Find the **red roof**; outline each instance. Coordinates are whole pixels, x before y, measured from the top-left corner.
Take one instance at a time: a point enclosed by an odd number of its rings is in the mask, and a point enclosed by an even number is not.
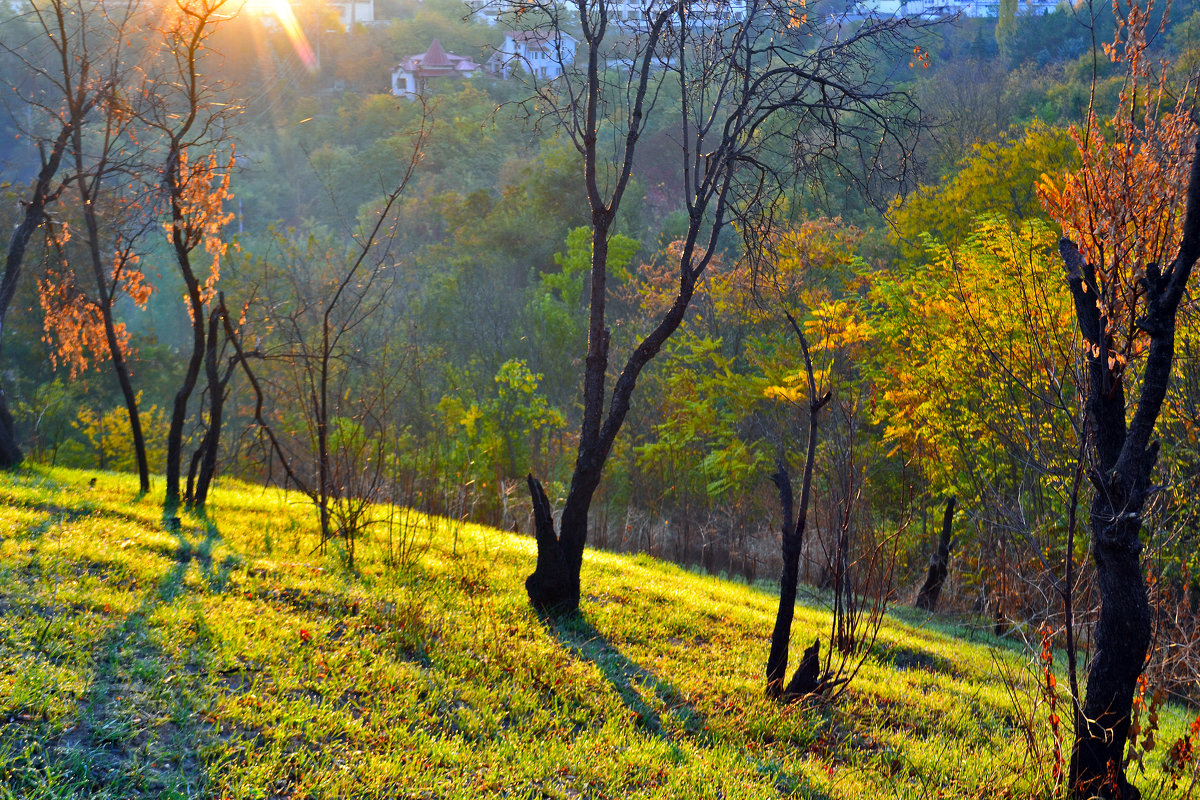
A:
[[[421,66],[428,68],[435,67],[452,67],[453,63],[447,56],[438,39],[434,38],[429,48],[420,58]]]
[[[467,73],[480,69],[480,65],[468,58],[445,51],[438,39],[434,38],[426,53],[405,57],[399,66],[403,70],[416,74],[426,73],[431,76],[453,72]]]

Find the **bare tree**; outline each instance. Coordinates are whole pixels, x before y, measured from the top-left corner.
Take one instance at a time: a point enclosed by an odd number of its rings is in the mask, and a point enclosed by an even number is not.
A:
[[[748,239],[768,228],[778,201],[796,178],[814,179],[822,165],[833,161],[842,176],[855,175],[864,187],[901,179],[919,122],[913,102],[890,87],[888,70],[897,49],[912,48],[906,37],[918,23],[902,18],[847,20],[831,14],[833,3],[802,6],[770,0],[749,0],[742,18],[729,19],[727,6],[684,0],[646,5],[634,19],[621,19],[608,0],[576,0],[563,6],[536,0],[514,0],[500,9],[517,27],[535,28],[556,55],[562,77],[536,85],[536,107],[550,111],[581,156],[592,225],[588,338],[582,385],[582,421],[574,469],[557,529],[549,500],[532,474],[528,482],[534,500],[538,563],[525,585],[532,605],[540,609],[576,609],[589,509],[614,442],[628,414],[639,375],[681,323],[702,277],[717,251],[719,235],[736,220]],[[609,298],[608,245],[628,190],[640,141],[653,124],[668,131],[679,147],[679,202],[686,210],[687,224],[676,264],[676,289],[668,310],[629,349],[617,374],[606,310]],[[578,47],[566,33],[579,31]]]
[[[790,477],[781,458],[772,479],[778,489],[783,515],[783,571],[780,584],[780,598],[767,665],[767,695],[787,703],[813,693],[836,697],[852,682],[871,651],[893,592],[893,576],[898,539],[909,522],[909,501],[903,503],[900,515],[886,524],[897,526],[894,533],[879,536],[877,524],[863,501],[872,468],[862,457],[864,449],[861,439],[861,399],[852,391],[835,392],[842,397],[831,405],[834,413],[830,445],[823,457],[824,527],[834,533],[824,558],[831,596],[828,645],[822,656],[820,636],[805,651],[792,679],[784,686],[801,557],[808,520],[817,460],[817,415],[834,398],[835,388],[820,392],[805,332],[790,313],[784,313],[800,343],[808,389],[808,430],[799,508],[793,521],[793,497]],[[835,386],[851,387],[835,378]]]
[[[283,468],[285,483],[302,491],[312,502],[319,516],[322,545],[339,538],[343,544],[349,565],[353,568],[356,537],[370,521],[371,504],[382,501],[389,486],[390,424],[402,394],[399,386],[408,364],[396,341],[393,320],[387,316],[390,287],[396,282],[398,266],[390,245],[394,236],[395,209],[416,170],[427,130],[424,117],[418,130],[411,134],[412,147],[398,183],[378,202],[375,219],[357,232],[349,252],[310,236],[307,249],[263,257],[264,276],[251,305],[255,317],[277,331],[261,348],[247,349],[244,332],[234,330],[227,313],[223,318],[227,338],[256,398],[255,420],[266,444],[268,463]],[[290,428],[264,411],[268,397],[290,412],[299,425]]]
[[[771,478],[778,489],[783,517],[782,539],[783,567],[780,588],[780,602],[771,638],[771,644],[766,670],[768,697],[800,696],[817,690],[820,684],[819,657],[819,640],[807,650],[791,681],[784,687],[789,656],[791,631],[799,579],[799,565],[807,522],[816,454],[819,413],[832,397],[830,391],[819,396],[807,341],[802,330],[789,313],[788,317],[800,343],[808,385],[808,430],[798,513],[793,516],[793,492],[786,466],[781,460]]]

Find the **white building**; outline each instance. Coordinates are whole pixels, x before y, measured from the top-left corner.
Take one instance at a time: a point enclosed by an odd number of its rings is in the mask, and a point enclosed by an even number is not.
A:
[[[349,32],[357,24],[369,24],[375,22],[375,9],[374,0],[331,0],[331,4],[338,12],[341,25]]]
[[[1000,0],[860,0],[856,5],[860,13],[870,13],[875,15],[890,16],[894,15],[933,18],[958,15],[969,17],[988,17],[995,18],[999,16]],[[1022,15],[1045,15],[1054,11],[1061,0],[1018,0],[1017,14]]]
[[[696,0],[687,8],[687,15],[693,24],[714,27],[731,22],[741,21],[746,15],[746,0]],[[610,22],[623,27],[639,27],[645,23],[648,13],[665,0],[611,0],[608,4]],[[528,3],[518,0],[466,0],[467,5],[472,8],[473,17],[492,25],[511,16]],[[569,7],[564,7],[564,13],[569,13]]]
[[[426,53],[406,57],[392,72],[392,95],[412,99],[423,93],[429,81],[446,78],[470,78],[481,68],[479,64],[466,57],[455,55],[444,50],[435,37]]]
[[[485,65],[489,72],[507,79],[517,67],[539,80],[553,80],[562,74],[563,67],[574,62],[577,40],[565,32],[549,33],[522,31],[507,31],[503,44],[490,56]]]

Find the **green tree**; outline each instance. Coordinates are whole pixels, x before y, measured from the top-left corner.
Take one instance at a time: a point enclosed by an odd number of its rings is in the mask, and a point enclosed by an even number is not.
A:
[[[1015,56],[1015,49],[1018,26],[1017,18],[1018,0],[1000,0],[997,20],[995,30],[995,37],[1002,62],[1009,66],[1013,63]]]
[[[892,239],[904,260],[915,261],[924,258],[925,234],[952,247],[963,241],[973,230],[979,216],[997,213],[1013,224],[1044,216],[1037,198],[1037,183],[1043,174],[1057,174],[1076,163],[1077,156],[1067,131],[1035,122],[1022,129],[1016,129],[992,142],[974,145],[953,171],[936,185],[926,186],[893,203],[889,214],[894,224]]]

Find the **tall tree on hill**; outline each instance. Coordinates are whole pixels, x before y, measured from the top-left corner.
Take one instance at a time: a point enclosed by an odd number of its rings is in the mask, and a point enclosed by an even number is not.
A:
[[[1141,561],[1143,521],[1146,505],[1156,490],[1152,483],[1159,447],[1152,437],[1171,377],[1177,316],[1191,271],[1200,255],[1200,132],[1186,100],[1194,100],[1194,86],[1173,103],[1166,86],[1166,69],[1159,70],[1146,53],[1149,11],[1134,3],[1105,51],[1126,68],[1126,80],[1112,124],[1113,140],[1105,140],[1093,112],[1085,130],[1075,132],[1082,167],[1057,185],[1047,180],[1040,188],[1044,204],[1063,229],[1061,253],[1083,343],[1088,452],[1091,463],[1091,552],[1096,568],[1100,608],[1084,701],[1076,716],[1069,785],[1077,796],[1136,798],[1141,794],[1129,783],[1123,767],[1134,692],[1151,639],[1152,619]]]
[[[536,83],[535,111],[550,114],[578,150],[591,219],[591,253],[587,352],[582,375],[582,420],[573,474],[557,529],[548,497],[534,475],[527,480],[534,501],[537,565],[525,584],[532,605],[543,610],[572,610],[579,604],[582,557],[587,539],[589,508],[615,440],[627,416],[639,376],[682,322],[700,281],[718,249],[718,237],[735,221],[748,239],[768,227],[779,201],[794,178],[813,178],[823,163],[834,162],[840,175],[855,175],[864,185],[900,179],[920,120],[913,102],[889,86],[890,68],[910,60],[914,51],[907,37],[920,22],[899,18],[846,21],[817,4],[801,5],[773,0],[748,0],[741,20],[718,15],[712,4],[684,0],[648,5],[628,20],[608,0],[579,0],[563,5],[537,0],[504,3],[504,21],[535,34],[543,49],[526,70]],[[661,128],[665,118],[676,139],[683,177],[678,201],[686,210],[687,225],[675,255],[676,286],[668,309],[632,343],[615,378],[609,371],[615,360],[606,310],[610,294],[609,243],[628,190],[638,145],[652,120]],[[563,75],[538,82],[543,71],[545,61],[553,62]],[[566,35],[567,29],[580,31],[578,43]]]
[[[1015,42],[1017,30],[1017,20],[1018,0],[1000,0],[995,31],[995,37],[1000,57],[1003,63],[1011,65],[1015,56]]]
[[[45,230],[48,249],[58,255],[57,264],[39,284],[39,299],[46,313],[45,328],[58,340],[54,360],[67,364],[74,374],[87,366],[89,356],[110,362],[128,412],[142,493],[149,491],[149,469],[136,394],[127,361],[129,337],[115,310],[118,299],[126,296],[141,306],[151,293],[138,267],[138,244],[150,226],[144,213],[145,194],[139,183],[140,151],[129,144],[137,141],[131,104],[138,102],[148,78],[138,65],[140,54],[133,42],[140,11],[136,2],[115,10],[60,0],[48,0],[30,10],[33,38],[26,64],[32,67],[34,91],[29,100],[56,132],[43,163],[23,225],[14,236],[13,245],[40,224]],[[7,290],[14,290],[24,246],[14,249],[10,243]],[[46,202],[75,198],[56,222],[46,212]],[[57,188],[50,189],[56,169],[69,170]]]
[[[125,70],[124,33],[136,4],[110,14],[88,13],[68,0],[49,0],[32,5],[24,17],[9,21],[10,30],[25,28],[28,35],[0,41],[0,51],[15,61],[16,69],[25,73],[25,79],[13,89],[16,105],[8,108],[27,142],[36,148],[39,163],[32,184],[22,200],[22,217],[9,237],[3,274],[0,278],[0,339],[22,276],[24,262],[34,233],[49,220],[49,213],[67,187],[61,173],[70,162],[70,145],[86,123],[110,109],[114,88],[121,80]],[[5,393],[0,386],[0,469],[9,469],[21,463],[23,457]],[[85,175],[73,174],[75,181],[84,181]]]
[[[225,140],[226,120],[239,109],[216,101],[217,88],[203,78],[203,62],[208,52],[208,40],[228,14],[227,0],[177,0],[165,10],[162,34],[168,65],[160,90],[141,116],[145,127],[157,137],[162,156],[158,176],[164,212],[164,224],[176,266],[183,281],[192,339],[182,382],[174,398],[168,433],[165,506],[169,513],[181,503],[182,448],[189,403],[199,377],[207,348],[208,305],[215,299],[220,257],[225,249],[220,229],[233,216],[222,207],[229,195],[228,186],[232,157]]]

